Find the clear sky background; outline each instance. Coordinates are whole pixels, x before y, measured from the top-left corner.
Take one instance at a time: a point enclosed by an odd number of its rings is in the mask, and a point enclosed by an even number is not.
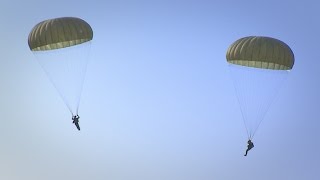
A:
[[[282,179],[299,180],[303,179],[316,180],[320,178],[320,125],[319,117],[320,87],[319,20],[320,14],[318,1],[270,0],[266,1],[246,0],[241,1],[181,0],[114,0],[97,1],[61,0],[49,1],[31,0],[27,1],[9,0],[2,0],[0,16],[1,28],[0,87],[0,137],[1,141],[0,156],[0,179],[9,180],[64,180],[68,179],[89,180],[207,180],[211,179],[228,180],[277,180]],[[285,41],[292,49],[295,55],[295,65],[283,87],[268,112],[254,139],[255,146],[247,157],[243,156],[246,146],[246,133],[225,58],[226,51],[229,45],[239,38],[250,35],[269,36]],[[72,122],[70,113],[29,49],[27,42],[28,35],[34,25],[43,20],[65,16],[75,16],[83,19],[91,25],[94,32],[89,63],[79,110],[81,131],[77,131]]]

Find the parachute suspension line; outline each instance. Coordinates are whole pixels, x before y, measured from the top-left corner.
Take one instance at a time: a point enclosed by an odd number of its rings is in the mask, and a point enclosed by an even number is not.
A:
[[[71,53],[74,53],[71,51],[69,52],[71,54],[66,54],[65,57],[66,62],[65,67],[67,68],[63,68],[66,70],[65,74],[69,75],[65,78],[70,78],[69,80],[70,82],[74,82],[75,80],[74,70],[72,69],[76,69],[79,67],[75,67],[75,63],[71,62],[73,61]],[[68,107],[72,115],[72,117],[78,114],[78,112],[73,112],[73,108],[69,105],[67,104],[69,104],[67,100],[66,99],[65,103]],[[79,105],[78,103],[74,105],[77,107],[77,109]],[[70,47],[71,49],[72,50],[75,47]]]
[[[65,74],[69,74],[68,78],[69,77],[72,77],[70,76],[70,72],[72,72],[72,68],[75,68],[73,67],[69,67],[72,66],[70,62],[73,59],[69,59],[72,57],[68,57],[66,54],[66,68],[61,68],[63,69],[68,72],[65,72]],[[73,111],[71,106],[68,101],[67,98],[65,98],[62,92],[60,92],[59,88],[56,88],[65,103],[69,110],[72,115],[72,117],[75,115]],[[73,48],[72,46],[71,48]]]
[[[73,112],[72,108],[68,101],[64,96],[62,92],[61,94],[59,88],[56,88],[57,90],[60,94],[60,95],[68,108],[72,116],[72,117],[76,115],[78,113]],[[69,77],[71,77],[70,74],[71,71],[72,73],[72,68],[75,68],[73,67],[69,67],[73,65],[70,65],[70,61],[71,61],[70,57],[67,57],[66,55],[66,68],[61,68],[64,69],[66,71],[65,74],[69,74],[68,78]],[[71,48],[73,48],[72,46]]]
[[[258,122],[255,128],[254,128],[252,133],[250,137],[252,139],[254,136],[256,132],[264,118],[264,117],[268,110],[271,104],[268,102],[264,102],[266,103],[259,103],[257,110],[257,112],[258,116],[256,117]],[[259,80],[254,83],[258,86],[256,87],[263,87],[263,83],[266,81]],[[266,72],[262,72],[264,71],[263,69],[260,73],[260,70],[258,70],[262,77],[261,79],[265,79],[267,78],[267,74]],[[264,99],[260,97],[263,97],[263,94],[260,95],[258,95],[256,96],[261,98],[259,99],[256,100],[258,101],[263,101]],[[266,100],[269,101],[273,98],[270,98]]]
[[[82,77],[80,80],[80,85],[79,89],[80,88],[78,96],[77,94],[77,99],[76,114],[78,115],[79,108],[80,102],[81,97],[84,84],[85,78],[86,73],[88,64],[89,57],[88,57],[91,51],[91,40],[90,42],[86,42],[84,46],[88,46],[86,47],[84,47],[83,51],[85,51],[84,57],[85,55],[84,61],[82,67],[80,67],[78,68],[83,68]]]
[[[72,115],[78,114],[78,112],[80,101],[81,93],[86,72],[88,57],[90,49],[91,42],[86,42],[75,47],[71,47],[43,52],[39,51],[34,53],[36,57],[38,62],[55,88]]]
[[[248,106],[241,106],[241,102],[244,102],[242,103],[246,104],[246,99],[245,99],[243,94],[242,94],[239,86],[244,86],[243,84],[239,83],[239,81],[235,77],[237,76],[234,71],[238,70],[234,68],[238,68],[234,66],[236,65],[229,64],[229,73],[230,73],[232,78],[237,100],[240,107],[240,111],[242,116],[242,120],[244,124],[248,138],[250,138],[250,134],[248,128],[248,126],[246,122],[246,112],[245,108]]]
[[[254,131],[252,137],[255,135],[260,125],[264,119],[265,116],[269,110],[272,104],[276,100],[280,90],[284,84],[287,77],[289,71],[284,71],[280,72],[281,71],[277,72],[276,71],[274,75],[271,75],[275,77],[272,77],[267,73],[265,73],[265,75],[264,79],[268,79],[267,78],[271,80],[272,79],[277,83],[271,91],[273,91],[270,97],[271,98],[268,98],[266,103],[263,104],[265,104],[262,109],[261,107],[260,117],[257,119],[260,119],[258,123],[257,127]],[[276,73],[277,73],[279,74],[277,75]],[[271,77],[267,77],[268,76],[269,76]]]
[[[281,85],[284,81],[285,74],[288,74],[284,71],[268,70],[253,68],[244,67],[237,65],[229,64],[229,71],[231,75],[236,93],[238,102],[240,106],[243,122],[249,139],[252,139],[255,135],[267,112],[271,106],[272,102],[275,98],[275,96],[280,88]]]
[[[250,139],[251,133],[251,131],[249,127],[247,122],[248,116],[247,111],[248,113],[248,103],[249,99],[247,99],[244,93],[244,92],[248,92],[248,86],[244,83],[239,82],[239,81],[236,77],[237,81],[237,85],[236,86],[240,88],[238,89],[237,90],[237,91],[239,99],[239,103],[243,117],[242,119],[246,128],[247,134]],[[240,75],[241,76],[246,76],[246,74],[242,74],[244,75]],[[241,106],[241,101],[243,104],[243,106]],[[244,77],[239,77],[241,78],[243,78]],[[237,75],[239,76],[239,74]]]
[[[247,121],[250,119],[250,115],[249,112],[252,111],[250,105],[251,104],[252,104],[253,99],[249,97],[248,97],[246,93],[252,94],[252,90],[250,86],[249,86],[251,82],[246,80],[249,78],[247,77],[251,76],[250,71],[250,69],[247,69],[240,66],[241,67],[236,66],[235,68],[238,68],[237,71],[241,71],[241,73],[237,72],[239,74],[236,74],[236,78],[238,81],[237,87],[240,87],[238,91],[239,91],[239,97],[243,98],[242,99],[242,105],[240,101],[239,104],[241,108],[241,109],[245,115],[243,119],[245,125],[248,132],[248,139],[251,139],[252,137],[252,129],[250,126],[250,121]]]
[[[257,111],[258,112],[257,115],[258,113],[257,120],[258,122],[255,128],[254,130],[253,128],[253,132],[251,138],[253,138],[264,118],[271,104],[270,101],[272,101],[273,98],[272,97],[265,100],[268,101],[264,103],[260,103]],[[257,82],[257,86],[260,87],[262,87],[264,81],[261,81],[261,80]],[[267,73],[263,72],[261,72],[262,74],[262,79],[266,79],[267,77]],[[259,101],[264,99],[262,98],[260,99],[259,100]]]
[[[57,85],[52,78],[52,77],[43,63],[41,63],[42,59],[38,57],[40,56],[39,55],[43,52],[34,52],[35,58],[36,56],[37,61],[40,65],[48,78],[51,83],[57,91],[60,96],[61,97],[63,101],[66,105],[71,114],[73,115],[72,109],[70,105],[63,94],[62,93],[57,86]]]
[[[81,95],[82,93],[84,78],[81,82],[82,86],[81,84],[81,87],[78,88],[80,88],[79,92],[80,90],[79,94],[77,94],[76,100],[77,98],[75,113],[77,115],[79,110]]]

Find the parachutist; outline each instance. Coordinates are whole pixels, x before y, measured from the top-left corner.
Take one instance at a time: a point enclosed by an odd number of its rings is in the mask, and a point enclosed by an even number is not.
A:
[[[248,136],[248,140],[253,140],[252,139],[257,131],[261,123],[265,118],[266,113],[271,106],[272,102],[275,98],[275,94],[280,90],[281,86],[286,80],[289,73],[292,69],[295,63],[295,57],[291,48],[285,43],[280,40],[271,37],[261,36],[248,36],[239,39],[232,43],[227,50],[226,59],[229,65],[230,73],[232,78],[235,91],[242,115],[242,119]],[[254,146],[252,142],[248,141],[248,147],[245,156]]]
[[[248,151],[252,149],[254,146],[253,142],[249,139],[247,143],[248,143],[246,152],[244,156],[247,156]]]
[[[76,115],[72,117],[73,122],[79,131],[80,131],[79,120],[80,116],[79,118],[79,115]]]
[[[48,19],[37,23],[32,29],[28,37],[28,44],[31,51],[33,52],[42,68],[47,75],[51,82],[58,92],[71,114],[73,123],[80,132],[78,111],[83,83],[85,77],[90,48],[93,37],[93,31],[90,25],[85,21],[76,17],[58,17],[60,18]]]

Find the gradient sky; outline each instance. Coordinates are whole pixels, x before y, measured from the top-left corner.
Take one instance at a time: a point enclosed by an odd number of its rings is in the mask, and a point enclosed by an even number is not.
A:
[[[0,136],[1,140],[0,159],[0,179],[9,180],[65,180],[69,179],[86,180],[176,180],[277,180],[281,179],[300,180],[318,180],[320,176],[320,122],[318,117],[320,97],[320,71],[319,50],[320,14],[318,1],[270,0],[266,1],[248,0],[239,1],[223,0],[218,3],[211,0],[122,0],[89,1],[61,0],[50,1],[45,0],[1,0],[1,37],[0,78],[1,87],[0,100]],[[279,92],[278,97],[269,110],[254,139],[255,147],[247,157],[243,156],[246,146],[246,133],[225,58],[226,50],[231,43],[242,37],[251,35],[270,36],[286,42],[292,49],[295,55],[295,65],[283,87]],[[90,57],[79,110],[81,131],[77,131],[72,123],[69,111],[37,62],[27,44],[28,35],[34,25],[43,20],[65,16],[74,16],[84,19],[92,26],[94,33]]]

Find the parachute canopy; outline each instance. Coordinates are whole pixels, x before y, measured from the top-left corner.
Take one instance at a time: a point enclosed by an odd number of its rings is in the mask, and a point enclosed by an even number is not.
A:
[[[281,41],[273,38],[260,36],[251,36],[245,37],[240,39],[236,41],[229,47],[227,51],[226,58],[229,63],[243,66],[259,68],[263,69],[282,70],[291,70],[294,64],[294,55],[292,51],[288,45]]]
[[[281,41],[270,37],[254,36],[247,37],[244,37],[231,44],[226,53],[226,58],[229,65],[230,74],[232,78],[240,107],[244,124],[248,135],[248,139],[252,139],[257,131],[267,112],[272,103],[290,71],[293,67],[294,63],[294,54],[288,45]]]
[[[43,51],[48,50],[59,49],[76,45],[92,40],[93,36],[93,32],[92,29],[88,23],[81,19],[73,17],[61,17],[63,18],[58,18],[46,20],[39,23],[33,28],[29,35],[28,40],[29,47],[31,51]]]
[[[78,114],[78,111],[80,100],[83,84],[86,72],[87,64],[91,45],[91,41],[93,37],[93,31],[88,23],[81,19],[73,17],[63,17],[43,21],[35,25],[31,31],[28,38],[28,44],[30,49],[35,56],[41,66],[51,82],[54,86],[72,114],[73,116]]]

